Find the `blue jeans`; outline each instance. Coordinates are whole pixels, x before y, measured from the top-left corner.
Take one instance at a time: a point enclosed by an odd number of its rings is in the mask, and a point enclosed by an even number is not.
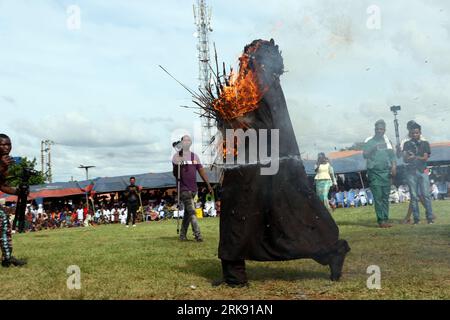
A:
[[[200,239],[202,238],[198,221],[196,215],[194,200],[196,193],[188,191],[181,191],[180,196],[180,200],[184,206],[184,214],[181,227],[180,234],[180,239],[185,240],[188,229],[190,223],[192,226],[193,232],[196,239]]]
[[[412,211],[415,223],[420,221],[418,201],[420,195],[423,197],[426,211],[426,216],[428,221],[432,221],[433,217],[431,201],[431,197],[429,177],[427,173],[420,172],[416,170],[415,172],[408,172],[407,177],[407,182],[410,190]]]

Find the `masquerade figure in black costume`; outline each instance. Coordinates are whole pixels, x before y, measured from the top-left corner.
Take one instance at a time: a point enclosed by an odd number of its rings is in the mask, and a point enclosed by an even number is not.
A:
[[[233,112],[233,108],[225,104],[217,106],[220,129],[223,137],[226,129],[253,129],[270,133],[272,129],[279,130],[279,155],[271,155],[271,163],[278,162],[278,173],[271,175],[261,175],[261,168],[268,165],[259,160],[255,163],[249,161],[242,165],[225,167],[222,187],[219,254],[222,264],[223,279],[212,284],[217,285],[225,283],[231,286],[245,286],[248,282],[245,266],[245,260],[263,261],[278,261],[309,258],[331,268],[331,280],[335,281],[340,279],[345,257],[350,249],[346,241],[339,239],[339,230],[330,213],[309,185],[280,82],[280,76],[284,72],[283,59],[274,41],[257,40],[244,48],[244,54],[241,58],[239,76],[243,78],[252,73],[256,75],[255,85],[261,93],[261,98],[252,110],[242,113],[238,106],[236,117],[230,117],[225,112]],[[271,145],[277,141],[270,135],[265,142],[267,146],[266,150],[272,150]],[[227,100],[221,96],[218,100],[218,104]],[[259,146],[261,137],[257,137]],[[247,153],[245,159],[249,158]]]

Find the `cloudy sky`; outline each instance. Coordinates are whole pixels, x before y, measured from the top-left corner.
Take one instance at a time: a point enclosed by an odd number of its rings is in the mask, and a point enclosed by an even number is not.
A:
[[[159,69],[158,64],[163,65],[188,86],[195,89],[198,84],[198,69],[191,0],[52,0],[0,0],[0,90],[1,130],[13,138],[13,155],[39,158],[41,139],[55,140],[52,153],[54,181],[83,180],[85,174],[77,168],[80,164],[97,166],[91,172],[92,177],[170,171],[171,141],[186,132],[193,133],[199,126],[199,119],[192,111],[179,105],[193,105],[188,93]],[[220,60],[234,66],[244,46],[255,39],[274,39],[283,51],[286,72],[282,77],[282,84],[303,156],[311,158],[321,151],[330,152],[362,140],[372,133],[373,123],[381,117],[388,121],[388,132],[394,140],[393,117],[388,107],[401,104],[400,123],[403,136],[406,122],[413,118],[423,125],[424,135],[432,141],[450,140],[450,3],[446,0],[370,0],[210,0],[213,32],[211,38],[216,44]],[[80,29],[73,19],[76,15],[71,4],[80,9]]]

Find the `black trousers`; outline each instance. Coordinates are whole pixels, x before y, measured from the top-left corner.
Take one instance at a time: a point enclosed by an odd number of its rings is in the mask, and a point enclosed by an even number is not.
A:
[[[245,266],[245,260],[229,261],[221,259],[222,264],[223,280],[228,284],[235,285],[246,284],[248,281]]]
[[[128,203],[127,206],[127,212],[128,210],[126,225],[128,225],[131,217],[132,217],[132,222],[133,226],[135,224],[137,208],[138,208],[138,204],[136,203]]]

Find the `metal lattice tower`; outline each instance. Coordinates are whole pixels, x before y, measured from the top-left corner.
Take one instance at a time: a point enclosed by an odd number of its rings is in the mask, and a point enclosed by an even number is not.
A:
[[[212,31],[211,24],[211,8],[207,5],[205,0],[197,0],[197,4],[193,6],[195,24],[197,27],[196,37],[198,38],[197,51],[198,49],[199,71],[199,89],[202,90],[209,86],[211,80],[210,65],[210,50],[209,35]],[[211,144],[213,137],[213,128],[215,128],[215,123],[206,113],[206,117],[201,117],[202,125],[202,152],[206,163],[211,164],[214,159],[215,149]]]
[[[45,178],[46,177],[47,182],[52,183],[52,175],[51,154],[51,146],[54,145],[54,142],[50,140],[44,140],[42,141],[41,142],[41,171]]]

